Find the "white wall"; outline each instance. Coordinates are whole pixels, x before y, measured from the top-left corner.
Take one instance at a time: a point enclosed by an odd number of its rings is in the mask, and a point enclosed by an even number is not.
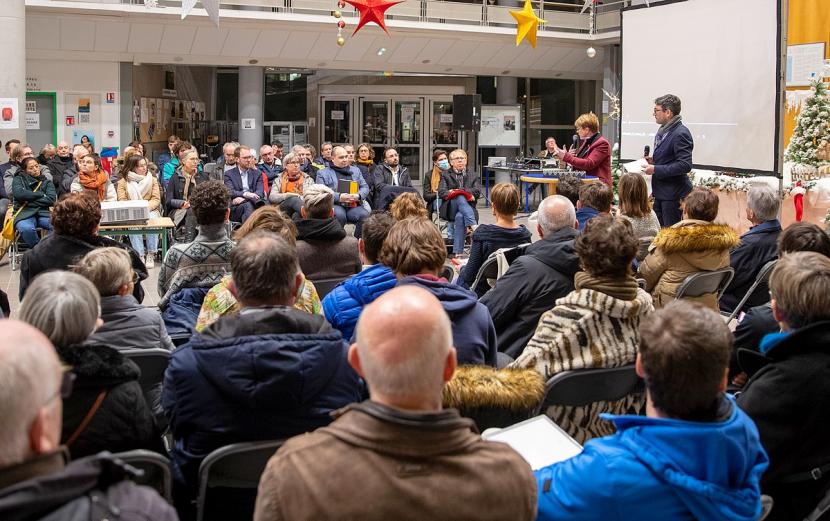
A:
[[[102,147],[119,147],[119,126],[120,122],[119,107],[122,103],[131,103],[131,100],[121,100],[119,96],[119,62],[51,60],[27,59],[26,76],[38,79],[40,92],[56,92],[58,135],[57,141],[63,140],[72,143],[73,131],[91,131],[95,137],[95,149],[98,153]],[[79,121],[78,98],[90,98],[90,124],[83,124]],[[106,94],[110,92],[115,93],[115,102],[110,104],[106,103]],[[67,116],[75,116],[75,126],[69,127],[65,125]],[[107,134],[113,132],[112,138]]]

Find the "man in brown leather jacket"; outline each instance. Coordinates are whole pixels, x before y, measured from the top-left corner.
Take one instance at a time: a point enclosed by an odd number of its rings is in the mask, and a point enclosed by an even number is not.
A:
[[[391,290],[365,308],[357,327],[357,343],[350,346],[349,363],[369,384],[371,399],[342,409],[334,424],[288,441],[269,462],[260,482],[255,517],[257,521],[292,519],[422,520],[427,519],[528,520],[536,518],[536,487],[529,465],[507,445],[482,441],[471,420],[460,417],[456,409],[441,410],[443,385],[451,378],[457,365],[449,320],[438,299],[419,287],[406,286]]]

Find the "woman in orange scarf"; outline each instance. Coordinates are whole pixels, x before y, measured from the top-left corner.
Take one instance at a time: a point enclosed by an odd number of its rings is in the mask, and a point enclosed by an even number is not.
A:
[[[79,160],[79,173],[78,177],[74,179],[71,185],[71,192],[76,193],[86,192],[95,195],[99,202],[108,202],[117,201],[117,193],[107,174],[101,167],[93,156],[89,155]]]
[[[280,208],[288,217],[293,218],[295,214],[299,214],[302,203],[301,197],[305,187],[315,183],[309,175],[304,173],[300,168],[301,159],[293,152],[286,155],[282,161],[284,170],[277,179],[269,195],[269,199],[272,204],[279,205]]]

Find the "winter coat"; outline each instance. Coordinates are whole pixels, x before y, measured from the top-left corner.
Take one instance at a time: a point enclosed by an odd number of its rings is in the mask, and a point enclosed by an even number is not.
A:
[[[379,203],[379,199],[382,195],[384,190],[387,186],[412,187],[411,178],[407,167],[403,165],[398,165],[398,183],[394,184],[394,178],[391,168],[384,162],[380,162],[370,174],[373,179],[371,184],[372,188],[372,193],[370,197],[373,209],[382,209]]]
[[[409,412],[368,401],[337,412],[338,417],[331,425],[309,434],[291,439],[270,459],[261,479],[254,519],[258,521],[293,519],[395,520],[399,521],[463,519],[468,520],[533,520],[536,508],[536,491],[529,465],[507,444],[485,442],[478,435],[472,422],[451,409],[433,412]]]
[[[65,192],[63,188],[64,179],[68,171],[71,172],[70,176],[70,180],[74,178],[78,173],[74,170],[74,160],[71,155],[65,158],[56,155],[53,159],[48,162],[47,166],[52,175],[52,180],[57,192],[58,197]]]
[[[419,275],[402,278],[399,282],[400,285],[411,284],[422,288],[433,294],[441,303],[448,315],[452,325],[453,345],[457,351],[457,360],[459,365],[468,364],[483,364],[495,366],[496,362],[497,344],[495,329],[486,307],[477,301],[476,296],[471,291],[449,282],[442,278]]]
[[[280,204],[288,198],[293,196],[286,193],[280,192],[284,175],[287,175],[283,172],[278,175],[271,187],[269,195],[269,199],[272,204]],[[306,173],[302,173],[303,177],[303,188],[314,184],[314,179]]]
[[[535,471],[538,493],[538,520],[575,521],[665,521],[717,520],[722,521],[756,521],[761,513],[759,482],[768,462],[752,420],[737,407],[731,398],[724,398],[730,408],[722,421],[698,422],[637,416],[602,415],[616,426],[617,434],[589,441],[580,455]]]
[[[775,344],[765,338],[764,344],[773,343],[765,355],[772,361],[751,377],[737,399],[738,404],[756,424],[764,447],[769,455],[770,465],[762,480],[762,491],[774,497],[775,505],[769,520],[803,519],[817,503],[830,482],[826,466],[819,480],[813,480],[809,475],[812,469],[830,464],[830,446],[827,442],[830,437],[830,381],[830,322],[826,321],[812,324],[781,336]],[[794,478],[799,473],[803,480],[793,483],[781,483],[787,478]]]
[[[161,195],[159,184],[157,179],[153,178],[151,190],[144,196],[144,200],[148,201],[148,207],[150,212],[161,212]],[[130,200],[129,193],[127,189],[127,183],[126,179],[122,178],[117,181],[116,189],[118,201],[126,201]],[[153,176],[149,172],[147,175]]]
[[[456,173],[451,169],[446,171],[442,171],[437,194],[443,201],[440,208],[439,212],[442,219],[452,222],[455,217],[455,211],[451,211],[449,202],[446,199],[450,191],[456,189],[462,189],[473,195],[474,201],[469,203],[471,206],[475,207],[476,201],[481,197],[481,186],[479,176],[476,172],[465,171],[460,184]]]
[[[522,353],[509,367],[514,368],[534,368],[547,380],[564,371],[592,368],[610,368],[633,364],[638,350],[640,322],[654,309],[649,295],[630,280],[631,289],[625,290],[626,298],[601,291],[602,285],[580,281],[587,275],[580,273],[576,279],[576,289],[566,296],[557,300],[555,307],[543,314],[533,336]],[[614,402],[596,402],[584,407],[550,407],[546,414],[580,443],[592,438],[611,433],[611,425],[600,420],[599,412],[623,413],[638,410],[641,401],[640,397],[631,395]],[[628,284],[628,281],[611,281],[610,284]]]
[[[85,254],[94,249],[106,247],[117,247],[126,250],[130,256],[132,268],[139,278],[139,282],[135,284],[133,295],[138,303],[143,302],[144,292],[140,282],[148,278],[148,273],[142,259],[130,246],[107,237],[97,236],[79,238],[63,235],[53,232],[48,235],[35,246],[24,254],[20,269],[19,298],[22,301],[29,284],[38,274],[51,270],[67,270],[71,266],[76,264]]]
[[[334,204],[340,204],[340,191],[338,185],[338,179],[348,179],[358,183],[358,194],[361,202],[369,200],[370,190],[369,186],[357,168],[351,169],[347,167],[347,169],[342,169],[335,167],[322,168],[317,172],[315,180],[316,184],[322,184],[333,190],[334,194]]]
[[[754,307],[747,311],[734,330],[734,349],[744,348],[759,351],[760,345],[763,338],[768,334],[780,331],[780,326],[773,316],[771,305],[768,303],[763,305]]]
[[[20,165],[16,164],[12,164],[8,169],[3,172],[3,178],[4,188],[7,195],[11,196],[13,192],[13,181],[17,173],[20,172]],[[40,176],[53,181],[52,175],[48,167],[41,165],[40,168]]]
[[[577,153],[566,152],[562,159],[566,163],[573,166],[577,170],[585,171],[587,175],[596,177],[610,187],[612,186],[611,167],[611,147],[608,141],[603,137],[597,134],[581,142]],[[580,153],[583,157],[578,157]]]
[[[298,232],[297,239],[297,252],[301,270],[310,280],[318,280],[342,277],[346,278],[357,273],[361,270],[361,263],[356,238],[347,235],[343,227],[336,218],[331,217],[327,219],[300,219],[295,221]]]
[[[0,519],[7,521],[87,521],[91,519],[117,519],[121,521],[179,521],[174,509],[154,489],[134,484],[135,471],[106,452],[67,463],[67,454],[61,449],[36,456],[21,463],[0,469]]]
[[[364,391],[360,379],[347,362],[348,345],[323,317],[281,306],[271,308],[243,310],[237,315],[221,318],[174,352],[165,375],[162,405],[168,417],[175,444],[171,455],[175,478],[191,487],[195,486],[199,466],[203,458],[219,447],[238,442],[287,438],[329,424],[331,411],[362,399]]]
[[[665,136],[659,145],[653,146],[653,156],[654,172],[651,183],[653,197],[659,201],[680,200],[691,192],[692,186],[688,174],[692,168],[692,153],[694,146],[693,137],[686,126],[678,122]]]
[[[158,309],[154,307],[145,307],[139,304],[132,295],[121,296],[120,295],[101,297],[101,317],[104,324],[90,336],[87,342],[95,344],[108,345],[118,350],[160,348],[170,350],[174,348]]]
[[[761,268],[768,262],[777,258],[777,241],[782,229],[778,219],[773,219],[754,226],[740,237],[741,244],[730,252],[730,265],[735,271],[734,276],[721,298],[719,303],[722,310],[731,312],[753,284]],[[744,309],[761,305],[769,301],[767,283],[763,282],[758,286],[754,297],[746,302]]]
[[[260,162],[255,166],[264,177],[262,177],[263,187],[266,198],[268,198],[272,189],[273,189],[274,183],[278,178],[283,169],[281,165],[276,161],[273,166]]]
[[[106,390],[106,394],[99,408],[85,429],[69,448],[73,457],[81,457],[107,450],[114,453],[143,448],[152,449],[160,448],[160,437],[156,431],[150,408],[146,402],[139,381],[140,371],[137,365],[124,357],[113,348],[102,345],[85,344],[79,346],[55,347],[62,362],[72,368],[72,372],[76,375],[71,396],[63,401],[62,443],[66,443],[80,425],[102,391]]]
[[[480,268],[492,253],[501,248],[510,248],[531,242],[531,232],[523,225],[513,229],[503,228],[494,224],[485,224],[480,226],[473,232],[470,254],[466,264],[462,270],[459,279],[459,285],[468,289],[473,283]]]
[[[165,188],[164,195],[164,210],[166,216],[171,216],[174,210],[182,208],[186,200],[184,196],[185,177],[178,169],[171,178]],[[210,180],[210,175],[202,171],[198,171],[191,181],[189,189],[188,198],[191,196],[196,185]]]
[[[52,181],[42,175],[35,177],[25,172],[21,172],[13,178],[11,195],[14,201],[14,212],[18,210],[25,204],[26,206],[15,216],[15,225],[22,220],[35,217],[50,218],[50,209],[55,203],[57,195]]]
[[[397,284],[397,278],[390,268],[380,264],[376,264],[366,268],[338,285],[323,299],[322,304],[326,319],[332,326],[340,331],[345,340],[351,340],[360,314],[364,307]]]
[[[573,278],[579,269],[579,261],[574,251],[573,242],[577,234],[575,229],[569,227],[558,230],[527,247],[524,255],[515,260],[504,275],[496,282],[496,286],[479,299],[488,308],[497,333],[499,349],[515,359],[521,354],[534,332],[542,314],[553,307],[557,299],[565,296],[573,290]]]
[[[701,271],[711,271],[729,267],[729,250],[740,243],[739,235],[727,225],[692,219],[685,219],[667,228],[662,228],[649,248],[649,254],[639,266],[638,275],[646,280],[646,290],[651,291],[655,308],[659,308],[674,300],[678,288],[688,276]],[[707,294],[693,299],[717,311],[719,310],[715,294]]]

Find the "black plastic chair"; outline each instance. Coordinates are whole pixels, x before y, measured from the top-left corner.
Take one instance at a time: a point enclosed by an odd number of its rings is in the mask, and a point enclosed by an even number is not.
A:
[[[141,371],[141,375],[139,379],[139,383],[145,395],[163,383],[164,375],[168,365],[171,353],[164,349],[158,348],[156,349],[131,349],[122,351],[121,354],[135,363]]]
[[[709,271],[701,271],[688,276],[682,283],[678,289],[675,298],[680,299],[688,297],[694,298],[709,294],[715,294],[718,301],[734,276],[734,269],[730,267],[717,270]]]
[[[636,373],[635,366],[633,364],[614,368],[585,369],[561,372],[550,378],[546,384],[546,395],[541,405],[539,413],[543,413],[549,406],[564,406],[579,407],[602,401],[615,401],[620,400],[629,395],[643,392],[644,384],[642,380]]]
[[[199,471],[199,489],[197,503],[197,521],[204,521],[210,519],[252,519],[259,481],[268,461],[285,441],[269,441],[239,443],[226,446],[213,451],[202,461]]]
[[[772,270],[777,262],[777,258],[766,263],[759,271],[754,282],[753,283],[739,302],[738,302],[726,321],[727,325],[737,316],[749,300],[754,297],[768,291],[767,283]]]
[[[142,472],[141,476],[133,480],[138,484],[150,487],[157,491],[168,503],[173,504],[172,489],[172,474],[169,460],[163,456],[155,452],[142,449],[113,454],[113,457],[118,459]]]
[[[529,243],[509,248],[504,248],[491,253],[479,269],[475,279],[470,288],[480,298],[493,287],[490,284],[489,280],[497,280],[498,276],[498,255],[500,250],[504,256],[508,265],[512,264],[517,258],[524,254]]]
[[[347,279],[349,277],[341,277],[339,278],[331,278],[327,279],[311,280],[314,285],[318,295],[321,300],[329,293],[339,284]]]

